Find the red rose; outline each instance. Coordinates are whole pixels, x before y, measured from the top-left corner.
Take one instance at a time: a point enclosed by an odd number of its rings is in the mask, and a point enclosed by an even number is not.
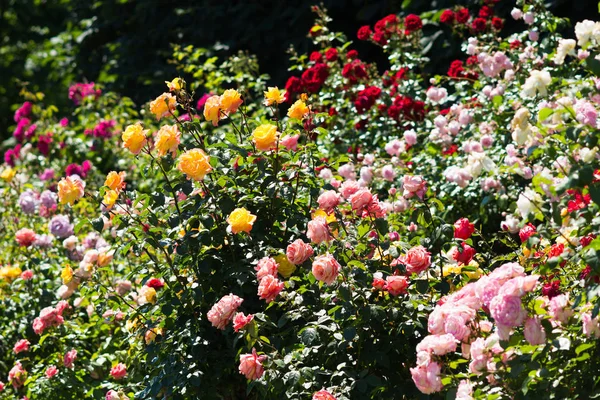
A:
[[[404,25],[407,31],[412,32],[422,29],[422,22],[419,16],[418,16],[414,14],[409,14],[405,19]]]
[[[370,39],[370,38],[373,33],[370,27],[368,26],[363,26],[358,30],[357,34],[357,38],[360,40],[366,40]]]
[[[452,10],[448,9],[444,10],[440,17],[440,22],[450,25],[450,24],[454,23],[456,17],[454,12]]]

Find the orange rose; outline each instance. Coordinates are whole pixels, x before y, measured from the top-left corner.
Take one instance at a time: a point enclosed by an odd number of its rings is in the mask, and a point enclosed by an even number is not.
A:
[[[85,182],[76,176],[69,176],[65,178],[62,178],[58,185],[58,194],[59,200],[61,204],[72,204],[83,196],[85,191]]]
[[[297,100],[290,108],[287,113],[288,117],[301,120],[304,116],[308,114],[310,110],[302,100]]]
[[[223,111],[228,114],[231,113],[235,113],[243,101],[241,97],[240,93],[233,89],[227,89],[221,97],[221,106]]]
[[[150,111],[155,115],[157,120],[159,120],[163,117],[174,111],[176,107],[176,98],[172,94],[168,93],[163,93],[153,101],[150,104]]]
[[[217,126],[218,122],[221,118],[221,112],[222,108],[221,101],[221,96],[214,95],[208,98],[205,103],[203,113],[206,120],[212,122],[213,126]]]
[[[267,151],[275,147],[277,140],[278,133],[276,125],[268,124],[264,124],[257,127],[252,133],[253,141],[256,145],[256,149],[263,151]]]
[[[230,214],[227,220],[231,228],[232,233],[236,234],[242,231],[248,233],[250,232],[257,217],[244,208],[237,208]]]
[[[124,182],[125,176],[125,172],[122,171],[118,173],[114,171],[111,171],[107,176],[104,185],[105,186],[109,187],[110,189],[118,191],[124,188],[125,184]]]
[[[133,125],[129,125],[123,133],[122,136],[123,143],[123,147],[128,149],[134,154],[138,154],[146,143],[147,142],[146,137],[149,131],[143,129],[142,125],[139,122]]]
[[[179,170],[190,178],[197,181],[203,180],[206,174],[210,172],[212,168],[209,162],[210,158],[202,149],[191,149],[180,155],[177,166],[178,171]]]
[[[177,125],[168,125],[161,127],[156,136],[155,146],[160,157],[164,156],[170,152],[174,158],[175,157],[180,140],[180,133],[178,129]]]

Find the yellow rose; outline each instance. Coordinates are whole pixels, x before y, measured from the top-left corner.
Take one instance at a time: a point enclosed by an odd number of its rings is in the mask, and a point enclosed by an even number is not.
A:
[[[7,182],[11,182],[14,177],[16,174],[16,170],[10,167],[9,167],[5,169],[4,169],[0,175],[0,179],[1,178]]]
[[[85,182],[78,177],[73,175],[61,179],[58,184],[58,194],[59,200],[61,204],[72,204],[83,196],[85,192]]]
[[[286,254],[279,254],[273,258],[277,262],[278,266],[278,273],[282,275],[285,278],[289,278],[293,273],[296,269],[296,266],[290,262],[287,258]]]
[[[146,137],[149,131],[143,129],[141,123],[136,123],[128,126],[122,135],[123,147],[126,148],[134,154],[137,155],[141,150],[146,143],[147,142]]]
[[[106,192],[103,198],[102,202],[107,209],[109,210],[113,207],[116,202],[118,198],[119,194],[116,190],[111,189]]]
[[[175,158],[180,139],[180,133],[178,129],[177,125],[167,125],[162,127],[161,127],[156,136],[155,146],[157,149],[159,157],[165,156],[169,151]]]
[[[65,285],[71,282],[73,275],[74,271],[73,270],[70,266],[65,266],[62,271],[61,273],[61,277],[63,282]]]
[[[280,104],[284,102],[285,101],[285,97],[284,96],[277,87],[269,87],[267,91],[264,92],[265,99],[264,103],[267,107],[268,106],[275,104],[275,103]]]
[[[143,292],[142,290],[142,295],[143,295],[147,303],[155,304],[157,299],[157,293],[155,289],[150,287],[145,286]]]
[[[450,274],[460,274],[462,270],[462,266],[455,264],[448,264],[443,266],[443,276],[445,277],[449,275]]]
[[[18,267],[5,266],[5,267],[0,268],[0,278],[8,281],[12,281],[20,276],[22,272],[22,270]]]
[[[166,84],[170,91],[174,92],[178,92],[179,91],[183,88],[184,82],[180,77],[173,79],[170,83],[169,81],[165,81]]]
[[[163,335],[163,329],[161,328],[155,328],[151,330],[147,330],[145,334],[145,341],[147,345],[152,344],[155,340],[157,335]]]
[[[217,126],[218,122],[221,118],[221,111],[222,107],[221,102],[221,96],[214,95],[208,98],[205,103],[204,108],[203,114],[206,120],[212,122],[213,126]]]
[[[104,186],[106,186],[113,190],[117,190],[115,191],[121,190],[124,186],[125,172],[122,171],[118,173],[114,171],[110,171],[105,180]]]
[[[210,160],[209,156],[201,149],[192,149],[181,154],[178,160],[177,169],[188,176],[187,177],[197,181],[203,180],[206,174],[210,172],[212,168],[209,162]]]
[[[150,111],[155,115],[157,120],[159,120],[163,117],[174,111],[176,107],[176,98],[172,94],[168,93],[163,93],[153,101],[150,104]]]
[[[305,115],[309,113],[309,109],[306,105],[303,100],[297,100],[290,108],[287,113],[288,117],[301,120]]]
[[[231,228],[232,233],[236,234],[241,231],[248,233],[250,232],[257,217],[244,208],[237,208],[230,214],[227,220]]]
[[[263,151],[267,151],[275,147],[277,140],[278,133],[276,125],[268,124],[264,124],[257,127],[252,133],[253,139],[257,149]]]
[[[224,112],[228,114],[231,113],[235,113],[240,105],[241,105],[243,101],[241,97],[240,93],[233,89],[227,89],[221,97],[221,107]]]

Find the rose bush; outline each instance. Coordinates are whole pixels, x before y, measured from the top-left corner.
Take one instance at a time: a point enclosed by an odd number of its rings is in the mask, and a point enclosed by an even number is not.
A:
[[[370,41],[389,55],[391,69],[381,74],[377,66],[366,63],[342,35],[329,31],[326,10],[314,7],[318,19],[309,34],[316,48],[311,55],[292,54],[292,74],[283,89],[268,85],[254,58],[243,53],[218,64],[210,50],[175,47],[174,61],[182,73],[138,113],[128,100],[89,84],[75,84],[70,95],[76,109],[66,118],[32,94],[15,115],[14,147],[6,151],[2,172],[2,244],[0,282],[2,349],[0,398],[250,398],[374,399],[436,397],[459,398],[590,398],[599,392],[599,227],[600,181],[597,128],[600,23],[582,21],[573,28],[577,40],[562,38],[557,31],[568,24],[554,17],[537,1],[520,2],[511,15],[522,22],[525,31],[502,37],[502,20],[494,16],[494,2],[407,16],[391,15],[358,31],[357,39]],[[465,59],[452,62],[446,76],[427,76],[422,29],[430,24],[464,38]]]

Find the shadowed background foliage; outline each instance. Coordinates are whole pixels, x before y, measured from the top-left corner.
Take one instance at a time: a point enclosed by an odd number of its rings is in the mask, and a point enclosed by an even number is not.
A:
[[[239,0],[235,1],[199,0],[0,0],[0,135],[4,138],[11,136],[15,106],[22,101],[18,93],[25,84],[30,91],[43,91],[47,103],[55,104],[61,109],[68,105],[67,90],[69,85],[78,81],[92,81],[132,98],[138,105],[146,102],[164,89],[163,81],[175,77],[175,68],[168,61],[172,53],[171,43],[209,47],[219,41],[229,49],[224,52],[244,50],[257,55],[262,71],[270,75],[273,84],[283,86],[288,76],[287,51],[292,44],[299,52],[311,51],[306,34],[314,22],[309,3],[303,0]],[[476,10],[480,1],[462,0],[323,0],[323,4],[333,19],[331,29],[345,33],[364,60],[386,64],[381,51],[373,44],[356,41],[356,31],[361,25],[370,24],[391,13],[417,13],[460,5],[468,6]],[[581,19],[598,17],[598,1],[550,0],[548,5],[559,16],[569,18],[573,24]],[[462,57],[457,42],[448,41],[450,35],[438,35],[429,51],[436,72],[444,72],[451,60]],[[495,5],[497,15],[506,18],[505,34],[523,28],[508,15],[515,2],[502,0]],[[433,35],[446,27],[427,26],[424,35]]]

